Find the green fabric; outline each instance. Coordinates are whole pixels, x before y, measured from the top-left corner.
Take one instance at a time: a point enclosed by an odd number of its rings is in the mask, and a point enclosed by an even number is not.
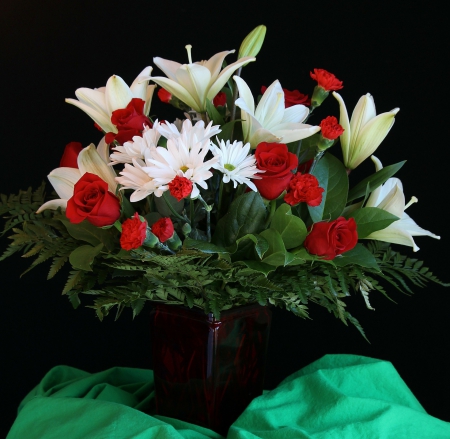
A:
[[[450,424],[428,415],[389,362],[354,355],[327,355],[288,377],[275,389],[254,400],[229,430],[228,438],[298,438],[331,439],[338,438],[415,439],[450,439]],[[153,372],[148,370],[116,367],[99,373],[92,374],[65,366],[58,366],[49,371],[40,384],[27,395],[20,405],[18,416],[6,439],[80,439],[103,438],[113,439],[190,438],[194,439],[221,438],[217,433],[188,423],[146,413],[153,413]]]

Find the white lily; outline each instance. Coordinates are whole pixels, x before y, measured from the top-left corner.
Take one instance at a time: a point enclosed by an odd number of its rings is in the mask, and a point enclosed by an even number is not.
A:
[[[352,114],[350,122],[345,104],[341,96],[337,93],[333,91],[333,95],[339,103],[340,109],[340,125],[344,128],[344,132],[340,137],[340,141],[343,154],[343,159],[345,166],[349,169],[354,169],[374,152],[384,139],[392,127],[395,120],[395,116],[398,112],[400,108],[395,108],[388,112],[376,115],[376,111],[373,97],[368,93],[360,98]]]
[[[372,233],[365,238],[404,245],[411,246],[416,253],[419,249],[413,238],[415,236],[428,236],[436,239],[440,239],[440,237],[418,226],[405,211],[410,205],[418,201],[416,197],[412,197],[411,201],[405,205],[405,198],[401,181],[397,178],[389,178],[385,183],[373,191],[367,200],[366,207],[377,207],[395,215],[399,217],[400,219],[392,223],[384,229]],[[377,172],[383,167],[379,159],[372,155],[372,160],[375,164]]]
[[[303,105],[295,105],[285,109],[284,96],[284,92],[278,80],[275,81],[267,88],[255,110],[254,98],[246,82],[241,77],[233,76],[239,91],[239,98],[235,103],[241,110],[242,125],[245,143],[249,142],[252,148],[256,148],[257,145],[262,142],[278,142],[289,143],[309,137],[320,130],[320,126],[314,126],[302,123],[309,114],[308,108]]]
[[[192,63],[191,52],[191,46],[187,45],[189,64],[183,64],[157,57],[153,59],[154,63],[165,73],[167,77],[153,77],[149,76],[141,79],[150,79],[168,91],[193,109],[197,112],[201,113],[206,111],[206,100],[212,100],[223,87],[234,72],[243,65],[256,60],[254,57],[244,57],[229,65],[221,71],[224,58],[235,50],[221,52],[216,54],[207,61],[196,62]]]
[[[98,176],[108,183],[108,188],[112,193],[116,194],[117,184],[115,180],[116,175],[114,170],[107,164],[109,159],[105,153],[105,141],[102,139],[97,148],[92,144],[82,150],[78,156],[78,168],[62,167],[57,168],[50,172],[48,178],[53,187],[60,199],[51,200],[43,204],[37,211],[37,214],[47,209],[55,210],[59,207],[65,211],[67,205],[67,201],[73,196],[74,186],[84,173],[88,172]]]
[[[139,98],[145,101],[144,110],[144,114],[148,116],[150,109],[151,101],[156,85],[148,85],[148,78],[153,68],[149,66],[142,71],[129,87],[120,76],[114,75],[109,78],[105,87],[95,88],[97,89],[81,88],[77,89],[75,93],[78,99],[65,99],[67,103],[77,106],[87,114],[101,127],[104,132],[112,132],[117,133],[117,128],[112,124],[111,119],[112,112],[118,109],[125,108],[133,98]]]

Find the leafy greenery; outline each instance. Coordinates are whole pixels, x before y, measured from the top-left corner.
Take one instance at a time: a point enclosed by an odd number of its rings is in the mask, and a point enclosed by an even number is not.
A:
[[[377,291],[388,297],[387,293],[379,281],[383,280],[403,293],[412,294],[408,283],[422,288],[428,281],[445,285],[416,259],[409,258],[395,251],[386,243],[370,240],[366,246],[361,244],[332,261],[325,261],[307,253],[301,245],[306,235],[306,226],[300,218],[292,214],[291,207],[282,202],[271,218],[270,227],[261,231],[267,215],[266,208],[255,192],[245,194],[231,206],[223,221],[230,222],[235,231],[233,244],[221,233],[216,234],[215,244],[187,237],[180,251],[168,255],[159,250],[141,248],[128,252],[119,248],[119,233],[116,228],[100,229],[83,222],[81,228],[75,228],[60,211],[45,211],[37,215],[34,210],[43,202],[44,190],[43,185],[36,191],[28,190],[9,197],[2,195],[0,208],[7,221],[4,232],[11,231],[10,243],[0,260],[18,252],[24,257],[36,257],[26,272],[45,261],[51,260],[48,278],[53,277],[67,261],[73,265],[62,293],[67,296],[74,307],[80,306],[80,294],[93,296],[95,300],[90,305],[101,320],[115,310],[115,318],[119,317],[125,308],[131,308],[134,317],[140,313],[146,301],[161,302],[200,308],[217,316],[222,310],[252,302],[284,308],[303,318],[308,318],[309,302],[322,306],[346,324],[350,322],[364,335],[361,325],[347,310],[345,300],[352,293],[359,291],[369,308],[369,292]],[[246,215],[242,216],[238,206],[246,207]]]

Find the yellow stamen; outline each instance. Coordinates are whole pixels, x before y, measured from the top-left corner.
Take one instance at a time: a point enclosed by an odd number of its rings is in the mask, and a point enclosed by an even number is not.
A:
[[[185,46],[186,49],[188,53],[189,64],[192,64],[192,60],[191,53],[192,45],[189,44]]]
[[[183,166],[179,169],[184,173],[189,169],[187,166]]]

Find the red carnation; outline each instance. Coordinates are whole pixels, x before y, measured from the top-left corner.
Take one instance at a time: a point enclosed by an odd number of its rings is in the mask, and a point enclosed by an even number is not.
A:
[[[318,85],[327,91],[333,91],[338,90],[343,88],[343,82],[337,79],[335,75],[323,69],[314,69],[314,73],[310,72],[311,78],[317,81]]]
[[[151,226],[151,232],[156,236],[157,236],[161,243],[163,243],[169,239],[174,235],[174,227],[172,222],[170,218],[166,217],[160,219]]]
[[[311,102],[308,96],[308,95],[303,94],[296,90],[291,91],[284,88],[283,88],[285,104],[285,108],[288,108],[295,105],[302,104],[300,105],[310,106]],[[267,88],[266,86],[262,86],[261,88],[261,92],[263,95]]]
[[[122,225],[122,233],[120,237],[120,244],[122,248],[128,251],[130,250],[139,248],[143,243],[146,237],[147,222],[141,220],[137,212],[136,211],[133,217],[124,221]]]
[[[321,133],[324,138],[328,140],[334,140],[338,138],[344,131],[343,127],[339,124],[337,118],[333,116],[329,116],[322,120],[320,124],[321,129]]]
[[[170,101],[172,98],[172,94],[165,89],[164,88],[160,88],[157,93],[158,96],[160,100],[164,103],[170,103]]]
[[[171,195],[179,201],[184,198],[191,194],[193,186],[193,184],[190,180],[185,177],[181,177],[177,175],[168,185]]]
[[[62,156],[60,162],[60,167],[78,168],[78,164],[77,161],[78,155],[83,148],[82,144],[79,142],[71,142],[66,145]]]
[[[221,106],[225,106],[227,101],[227,97],[225,93],[224,92],[220,92],[214,97],[213,101],[213,105],[216,107]]]
[[[111,117],[111,122],[118,128],[118,133],[113,133],[111,132],[107,133],[105,139],[106,143],[111,143],[115,140],[121,145],[128,141],[131,141],[134,136],[142,136],[142,132],[144,129],[144,125],[152,127],[152,124],[148,117],[143,114],[145,102],[139,98],[133,98],[127,106],[126,108],[113,111]]]
[[[284,198],[285,202],[291,205],[295,205],[301,202],[305,202],[310,206],[314,207],[320,205],[322,198],[323,188],[319,187],[319,183],[316,177],[310,174],[302,174],[298,171],[297,174],[290,180],[287,193]]]

